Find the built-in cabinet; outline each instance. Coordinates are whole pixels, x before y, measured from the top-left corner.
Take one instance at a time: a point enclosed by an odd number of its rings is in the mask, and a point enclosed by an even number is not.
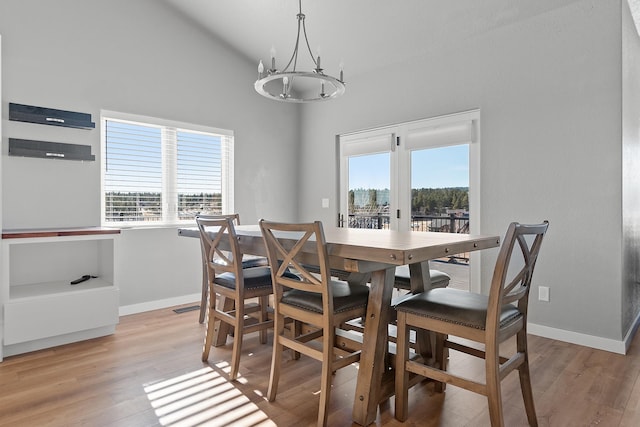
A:
[[[119,230],[99,228],[90,229],[23,231],[2,231],[2,267],[3,337],[1,357],[54,346],[113,333],[118,322],[119,295],[114,273],[114,253]],[[70,283],[85,275],[96,276],[75,285]]]

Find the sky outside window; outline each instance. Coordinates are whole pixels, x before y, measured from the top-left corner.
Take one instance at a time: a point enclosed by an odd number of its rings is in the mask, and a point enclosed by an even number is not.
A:
[[[436,188],[469,187],[469,144],[462,145],[450,146],[420,150],[413,151],[411,155],[411,178],[412,188]]]
[[[411,178],[412,188],[436,188],[469,187],[469,144],[452,146],[440,147],[421,150],[416,150],[411,153]],[[390,184],[390,153],[380,153],[371,155],[353,156],[349,158],[349,189],[388,189]]]

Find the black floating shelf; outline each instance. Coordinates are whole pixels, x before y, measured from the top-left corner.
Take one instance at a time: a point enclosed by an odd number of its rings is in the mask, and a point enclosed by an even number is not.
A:
[[[85,129],[91,129],[95,128],[95,123],[91,121],[91,114],[68,111],[20,104],[13,103],[9,103],[9,120],[66,127]]]
[[[91,147],[87,145],[70,144],[42,141],[9,138],[9,142],[8,155],[13,156],[32,157],[39,158],[69,160],[95,161],[95,155],[91,154]]]

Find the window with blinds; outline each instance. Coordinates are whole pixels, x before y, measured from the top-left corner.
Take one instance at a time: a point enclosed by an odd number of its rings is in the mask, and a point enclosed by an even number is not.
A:
[[[228,131],[149,118],[112,113],[108,115],[103,113],[102,127],[103,131],[103,224],[119,225],[169,224],[184,221],[192,221],[196,214],[218,214],[232,212],[232,168],[233,134]]]

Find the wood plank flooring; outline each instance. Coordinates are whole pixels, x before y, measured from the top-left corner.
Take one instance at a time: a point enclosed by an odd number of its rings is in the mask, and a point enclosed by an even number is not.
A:
[[[176,314],[169,309],[121,317],[116,335],[6,358],[0,365],[0,426],[224,426],[314,426],[317,414],[320,364],[307,358],[292,362],[287,355],[276,402],[270,403],[265,400],[271,357],[271,338],[266,346],[259,344],[256,333],[248,336],[244,346],[238,382],[228,382],[228,363],[231,353],[231,338],[226,346],[212,349],[209,363],[201,363],[200,356],[205,327],[197,323],[198,311]],[[640,338],[636,337],[628,355],[623,356],[530,335],[532,380],[538,419],[541,426],[640,426]],[[435,393],[431,383],[420,383],[410,391],[410,418],[404,425],[393,418],[393,398],[380,405],[375,426],[411,426],[480,427],[489,425],[485,398],[451,386],[443,394]],[[329,426],[350,426],[357,365],[339,371],[334,378]],[[513,372],[502,384],[507,426],[527,426],[517,375]],[[472,376],[482,373],[482,363],[470,363],[452,351],[451,364]]]

